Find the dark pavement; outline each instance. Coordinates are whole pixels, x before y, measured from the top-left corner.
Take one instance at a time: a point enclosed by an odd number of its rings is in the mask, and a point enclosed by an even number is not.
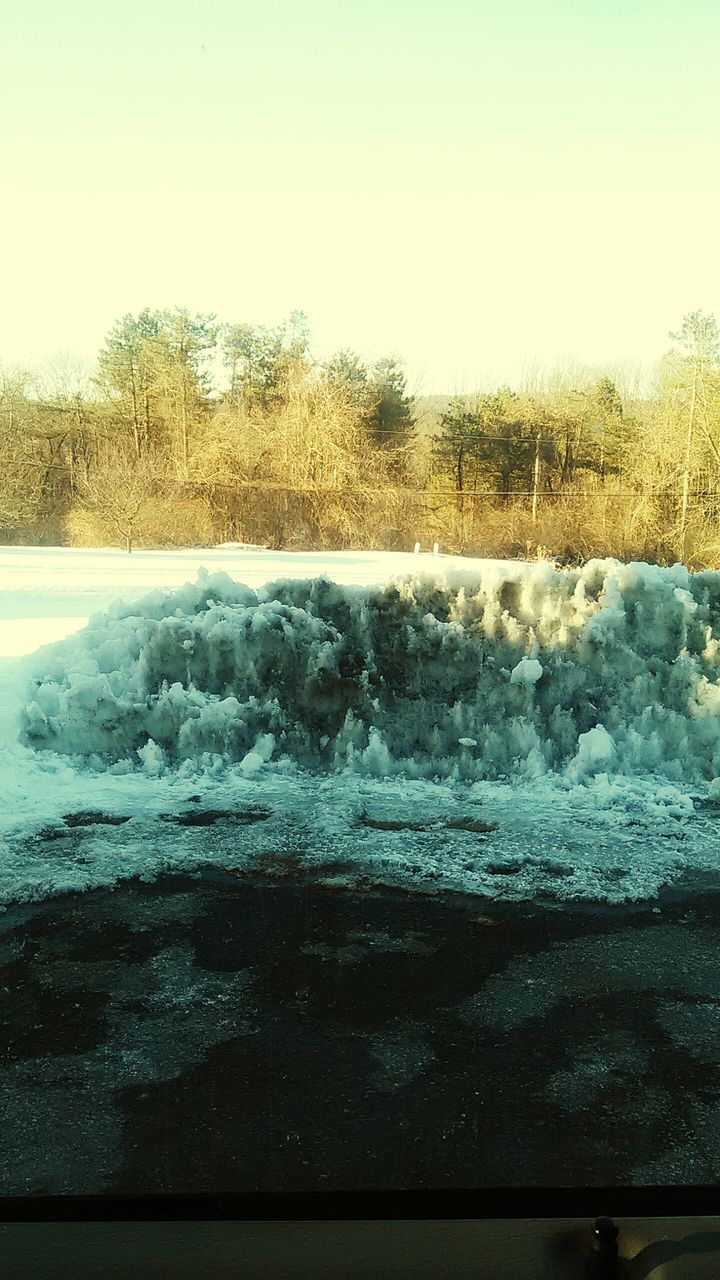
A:
[[[290,861],[249,877],[213,871],[67,896],[32,907],[9,908],[0,918],[0,1119],[0,1190],[6,1195],[148,1191],[280,1191],[440,1187],[707,1184],[720,1181],[720,877],[677,884],[653,903],[623,907],[505,903],[455,895],[336,888],[309,880]]]

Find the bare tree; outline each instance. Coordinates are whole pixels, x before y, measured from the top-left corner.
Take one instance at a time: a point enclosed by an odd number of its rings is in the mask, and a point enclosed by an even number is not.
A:
[[[160,487],[158,460],[147,453],[138,458],[118,451],[105,458],[78,487],[80,508],[94,513],[120,537],[128,553],[132,552],[138,532]]]

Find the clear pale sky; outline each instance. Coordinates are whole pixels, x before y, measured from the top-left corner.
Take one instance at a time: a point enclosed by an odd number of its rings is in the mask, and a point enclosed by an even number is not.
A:
[[[196,0],[30,0],[2,6],[0,100],[2,131],[0,363],[37,360],[61,350],[93,358],[113,320],[130,311],[181,304],[228,321],[274,324],[295,307],[308,313],[318,355],[348,345],[368,357],[394,353],[404,359],[411,384],[427,394],[518,381],[528,366],[566,361],[650,363],[668,347],[667,334],[690,308],[720,313],[719,99],[720,11],[718,0],[492,0]]]

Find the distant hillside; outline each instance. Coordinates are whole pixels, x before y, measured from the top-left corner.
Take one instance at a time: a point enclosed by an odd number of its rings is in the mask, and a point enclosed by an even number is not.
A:
[[[436,433],[442,415],[447,409],[452,399],[451,395],[437,396],[419,396],[414,399],[414,412],[416,423],[416,428],[419,435],[431,435]]]

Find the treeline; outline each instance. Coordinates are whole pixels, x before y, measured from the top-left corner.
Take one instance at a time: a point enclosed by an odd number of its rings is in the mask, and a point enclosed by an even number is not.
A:
[[[179,308],[123,317],[106,337],[91,379],[68,366],[0,372],[0,539],[6,542],[168,547],[242,541],[289,549],[370,547],[411,550],[415,541],[469,554],[513,556],[547,552],[568,559],[604,555],[720,566],[720,346],[715,318],[695,311],[686,316],[659,368],[653,388],[641,398],[622,391],[610,376],[577,377],[522,390],[454,398],[439,405],[410,396],[402,366],[392,357],[368,364],[347,349],[320,363],[312,358],[307,319],[297,311],[277,327],[217,324],[215,319]]]

